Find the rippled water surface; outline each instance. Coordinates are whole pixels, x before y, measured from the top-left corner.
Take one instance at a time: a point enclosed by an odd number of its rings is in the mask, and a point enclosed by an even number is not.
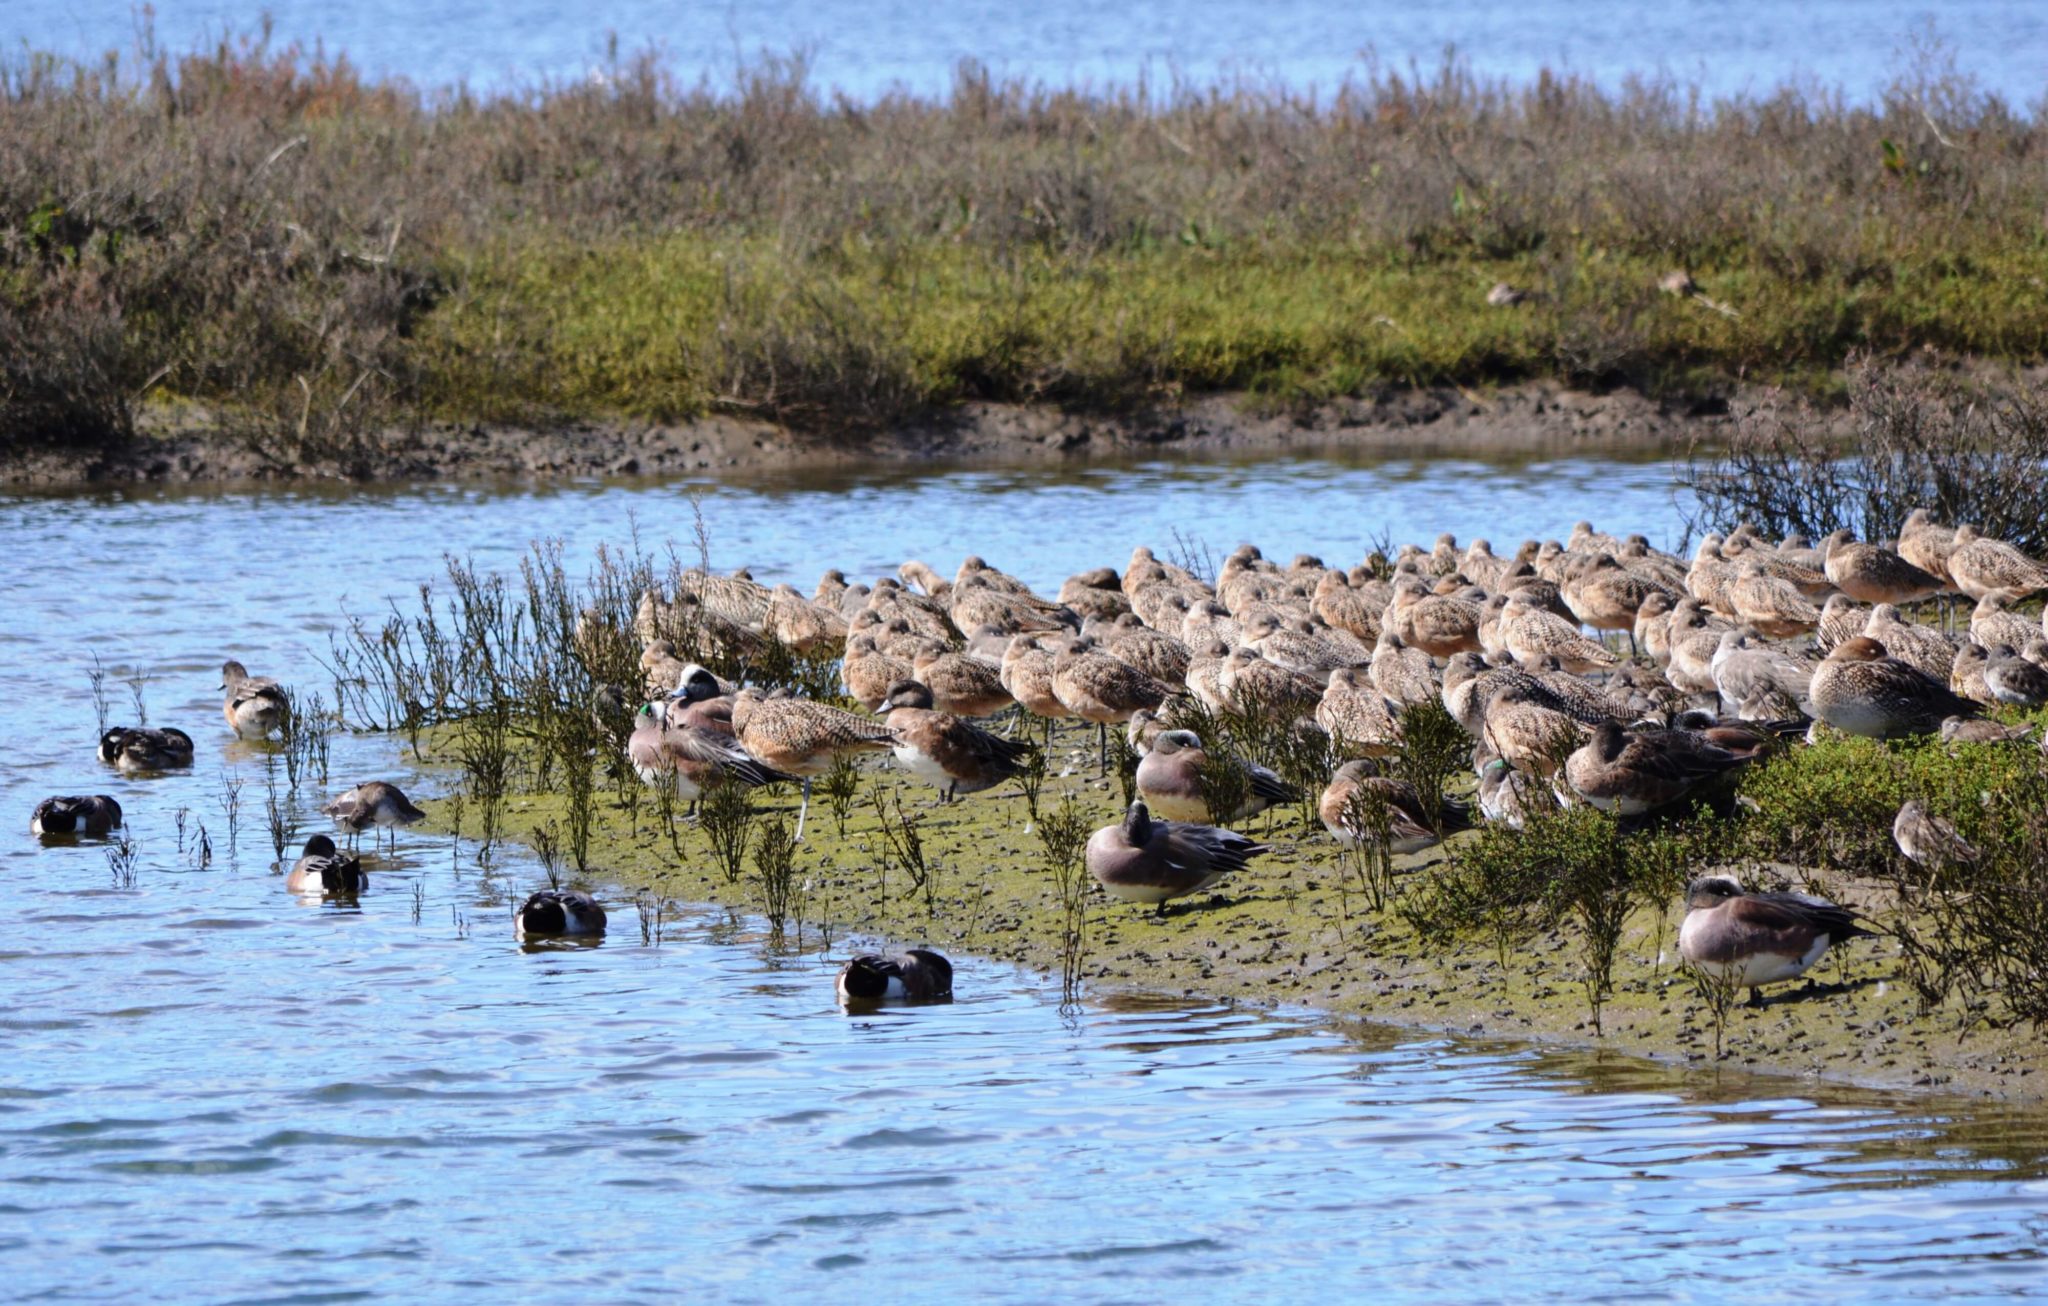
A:
[[[578,558],[637,523],[644,544],[689,533],[690,506],[680,486],[595,485],[554,490],[153,494],[0,500],[0,532],[19,560],[0,577],[0,866],[14,925],[1,947],[0,1230],[12,1298],[275,1300],[488,1296],[583,1302],[674,1297],[768,1300],[859,1291],[1005,1301],[1300,1300],[1333,1292],[1387,1299],[1993,1297],[2048,1290],[2048,1114],[2031,1109],[1675,1072],[1631,1060],[1463,1042],[1187,1001],[1102,995],[1068,1014],[1038,977],[962,957],[955,1004],[850,1020],[832,1004],[828,958],[774,953],[746,919],[706,909],[647,943],[622,900],[602,947],[523,949],[511,938],[508,903],[540,878],[517,858],[481,875],[470,847],[404,836],[356,909],[303,905],[282,892],[262,829],[265,752],[226,737],[213,690],[223,656],[324,691],[317,657],[338,614],[404,600],[451,549],[506,568],[535,534],[560,535]],[[970,548],[1042,585],[1180,529],[1222,550],[1244,538],[1349,562],[1375,537],[1561,535],[1579,515],[1669,541],[1678,529],[1667,469],[1656,464],[1358,465],[1308,461],[710,486],[703,502],[716,563],[808,585],[829,564],[869,573],[915,553],[947,570]],[[194,733],[201,761],[190,775],[124,781],[92,762],[93,711],[84,670],[96,650],[114,671],[114,717],[133,716],[123,674],[141,666],[150,720]],[[116,886],[101,846],[39,847],[25,832],[35,797],[100,790],[120,796],[139,846],[135,886]],[[388,740],[341,738],[327,795],[373,773],[416,784]],[[239,847],[229,852],[222,787],[242,781]],[[192,851],[203,823],[215,857],[202,869]]]

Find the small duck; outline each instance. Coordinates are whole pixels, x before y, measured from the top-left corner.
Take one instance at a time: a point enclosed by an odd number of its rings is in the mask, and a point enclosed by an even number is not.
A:
[[[175,728],[117,727],[105,731],[97,747],[100,761],[116,766],[123,774],[145,773],[190,767],[194,759],[194,745],[190,736]]]
[[[1759,986],[1797,978],[1817,962],[1834,943],[1869,934],[1848,910],[1824,899],[1796,892],[1747,894],[1730,877],[1712,876],[1694,880],[1687,888],[1687,911],[1679,932],[1679,955],[1710,978],[1750,989],[1750,1006],[1764,1005]]]
[[[1153,820],[1143,800],[1133,801],[1123,822],[1098,829],[1087,842],[1084,857],[1088,870],[1110,895],[1125,901],[1157,906],[1163,912],[1166,901],[1205,890],[1219,882],[1226,873],[1243,869],[1251,858],[1269,851],[1268,847],[1233,831],[1205,825]]]
[[[1351,848],[1369,833],[1364,826],[1369,800],[1362,796],[1368,792],[1378,794],[1388,810],[1388,851],[1395,855],[1414,854],[1441,842],[1441,835],[1433,827],[1418,792],[1411,783],[1379,775],[1369,760],[1352,760],[1339,768],[1319,799],[1318,812],[1324,826],[1339,844]]]
[[[520,936],[596,936],[606,933],[607,917],[604,908],[589,894],[576,890],[544,889],[532,893],[514,916],[515,932]]]
[[[1953,823],[1929,812],[1922,800],[1912,799],[1903,804],[1897,813],[1892,830],[1894,842],[1904,856],[1915,863],[1935,871],[1945,866],[1975,864],[1980,853],[1960,835]]]
[[[1029,744],[1000,737],[952,713],[934,710],[932,690],[918,680],[903,680],[892,686],[877,713],[896,734],[892,752],[903,768],[938,787],[944,802],[963,794],[979,793],[1023,773],[1034,750]]]
[[[227,660],[222,667],[223,714],[229,726],[239,738],[262,739],[285,726],[289,715],[289,698],[275,679],[250,676],[243,664],[235,660]]]
[[[1734,750],[1693,731],[1657,729],[1629,732],[1610,720],[1594,728],[1591,739],[1567,758],[1563,773],[1569,786],[1592,806],[1622,816],[1640,815],[1676,802],[1698,786],[1747,764],[1756,752]]]
[[[1884,644],[1867,636],[1858,636],[1838,645],[1813,673],[1810,696],[1814,717],[1845,733],[1876,738],[1933,733],[1948,716],[1975,717],[1980,708],[1916,668],[1889,656]]]
[[[849,958],[837,976],[836,989],[839,1000],[847,1005],[880,1003],[885,1001],[928,1002],[952,998],[953,967],[945,957],[929,949],[913,948],[892,957],[868,952]]]
[[[1237,759],[1225,759],[1225,764],[1235,768],[1242,780],[1242,800],[1232,812],[1211,812],[1204,782],[1204,768],[1212,764],[1198,734],[1189,730],[1161,731],[1135,770],[1135,787],[1150,809],[1171,820],[1205,823],[1217,819],[1236,819],[1253,815],[1277,804],[1299,801],[1302,793],[1269,768]]]
[[[412,804],[397,786],[384,781],[373,781],[357,785],[321,809],[346,833],[356,835],[375,826],[392,830],[421,821],[427,815]]]
[[[116,799],[106,795],[49,797],[37,805],[32,815],[31,833],[40,837],[70,835],[103,836],[124,821],[121,809]]]
[[[340,853],[331,838],[323,834],[310,837],[286,879],[286,889],[294,894],[354,897],[367,887],[367,877],[357,856]]]
[[[712,726],[690,723],[676,700],[645,704],[635,713],[633,734],[627,742],[626,755],[635,772],[646,784],[659,785],[667,774],[674,776],[677,796],[694,804],[706,787],[726,779],[752,787],[796,778],[770,768],[753,758],[729,732],[722,733]]]

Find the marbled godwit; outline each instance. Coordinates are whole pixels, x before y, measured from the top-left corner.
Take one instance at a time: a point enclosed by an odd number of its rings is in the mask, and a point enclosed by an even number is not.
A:
[[[2048,588],[2048,570],[2016,548],[2002,541],[1982,536],[1970,524],[1956,527],[1947,568],[1957,587],[1975,601],[1992,594],[2010,603],[2017,603]]]
[[[803,795],[795,838],[801,840],[813,778],[829,771],[842,753],[893,748],[897,736],[885,724],[824,704],[793,698],[767,698],[757,688],[748,687],[734,697],[733,722],[738,740],[750,755],[771,769],[802,778]]]
[[[1382,629],[1368,673],[1373,684],[1396,710],[1409,704],[1433,701],[1439,697],[1438,680],[1431,658],[1421,650],[1408,647],[1392,629]]]
[[[1747,558],[1738,565],[1736,578],[1728,587],[1727,594],[1738,619],[1769,638],[1788,639],[1807,634],[1819,626],[1819,609],[1790,582],[1767,573],[1759,561]]]
[[[1938,682],[1946,683],[1950,675],[1957,647],[1933,627],[1903,620],[1894,605],[1880,604],[1874,607],[1861,633],[1883,644],[1890,655],[1915,667]]]
[[[1393,601],[1382,616],[1382,629],[1393,631],[1404,643],[1433,657],[1448,657],[1457,652],[1482,649],[1477,633],[1481,614],[1476,605],[1458,599],[1431,594],[1419,579],[1405,578],[1395,584]]]
[[[1799,977],[1817,962],[1833,943],[1868,934],[1848,911],[1827,900],[1800,893],[1747,894],[1731,879],[1716,876],[1697,879],[1687,889],[1687,912],[1679,932],[1679,954],[1699,971],[1732,987],[1749,987],[1751,1005],[1762,1006],[1760,986]]]
[[[1943,580],[1914,565],[1898,553],[1874,544],[1858,543],[1830,536],[1826,545],[1824,572],[1828,580],[1844,593],[1861,602],[1909,605],[1936,596],[1946,587]]]
[[[636,711],[633,732],[626,745],[627,760],[642,781],[658,787],[672,776],[677,796],[694,804],[705,788],[725,780],[753,787],[796,778],[779,772],[752,757],[734,735],[683,720],[678,703],[648,703]]]
[[[1762,643],[1751,628],[1722,632],[1710,666],[1712,681],[1724,711],[1735,712],[1760,689],[1774,690],[1797,702],[1809,697],[1815,664],[1799,653]]]
[[[1169,695],[1169,688],[1137,669],[1078,640],[1071,640],[1055,653],[1052,691],[1070,715],[1098,724],[1099,772],[1106,775],[1107,723],[1125,723],[1137,709],[1158,709]]]
[[[1848,638],[1864,633],[1872,608],[1858,603],[1846,593],[1839,593],[1830,596],[1822,606],[1815,637],[1816,646],[1823,654]]]
[[[841,667],[841,680],[849,695],[870,711],[878,708],[886,697],[891,686],[914,675],[914,664],[909,660],[881,652],[872,635],[862,634],[849,639]]]
[[[1634,633],[1637,612],[1652,594],[1670,596],[1663,587],[1629,571],[1612,555],[1598,554],[1560,587],[1562,596],[1578,622],[1597,631],[1622,631],[1628,633],[1632,652],[1639,652]]]
[[[837,610],[814,603],[800,595],[792,586],[781,584],[772,589],[764,620],[764,632],[784,645],[806,655],[834,652],[848,637],[849,623]]]
[[[937,709],[957,716],[978,718],[992,716],[1013,706],[1015,699],[1002,684],[999,667],[965,653],[927,652],[913,659],[913,678],[927,689]]]
[[[1616,665],[1621,659],[1603,645],[1585,637],[1569,622],[1534,606],[1521,593],[1513,593],[1500,613],[1498,638],[1511,656],[1528,667],[1547,657],[1556,657],[1564,668],[1578,674],[1606,670]]]
[[[1125,901],[1163,906],[1168,900],[1209,889],[1230,872],[1243,870],[1250,858],[1269,851],[1266,846],[1238,833],[1211,826],[1153,819],[1142,799],[1132,803],[1123,822],[1096,830],[1084,850],[1087,868],[1109,894]]]
[[[1988,648],[2003,644],[2019,649],[2040,634],[2041,628],[2035,621],[2010,612],[2006,599],[1991,592],[1979,600],[1973,610],[1969,627],[1969,639]]]
[[[1384,756],[1396,749],[1399,739],[1398,724],[1384,697],[1370,679],[1369,672],[1351,668],[1333,672],[1315,711],[1314,719],[1337,743],[1343,756]]]

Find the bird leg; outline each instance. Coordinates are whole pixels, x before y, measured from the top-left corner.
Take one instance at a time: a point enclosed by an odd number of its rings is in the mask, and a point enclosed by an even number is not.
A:
[[[804,824],[812,785],[812,777],[807,776],[803,778],[802,795],[799,818],[794,838],[798,842],[802,841]]]
[[[1749,1000],[1745,1004],[1748,1008],[1761,1009],[1766,1004],[1759,988],[1751,986]]]
[[[1106,756],[1106,723],[1098,721],[1099,763],[1099,776],[1106,776],[1107,767]]]

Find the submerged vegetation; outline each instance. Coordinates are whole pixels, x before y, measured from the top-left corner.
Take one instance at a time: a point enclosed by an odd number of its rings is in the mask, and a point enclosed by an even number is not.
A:
[[[1852,352],[2040,360],[2048,343],[2048,125],[1983,93],[1926,49],[1871,106],[1795,88],[1715,102],[1667,79],[1611,91],[1551,73],[1523,86],[1485,81],[1457,63],[1406,71],[1370,66],[1320,97],[1247,84],[1079,92],[1003,82],[969,65],[946,97],[844,102],[809,83],[802,59],[762,59],[727,86],[678,84],[652,55],[617,60],[598,77],[494,96],[365,80],[348,63],[249,37],[182,54],[152,49],[90,65],[16,54],[0,73],[0,426],[8,440],[94,446],[180,422],[228,430],[280,465],[327,460],[348,470],[429,421],[677,420],[724,411],[839,434],[990,398],[1111,409],[1228,388],[1287,404],[1403,386],[1553,379],[1710,393],[1739,377],[1823,389]]]

